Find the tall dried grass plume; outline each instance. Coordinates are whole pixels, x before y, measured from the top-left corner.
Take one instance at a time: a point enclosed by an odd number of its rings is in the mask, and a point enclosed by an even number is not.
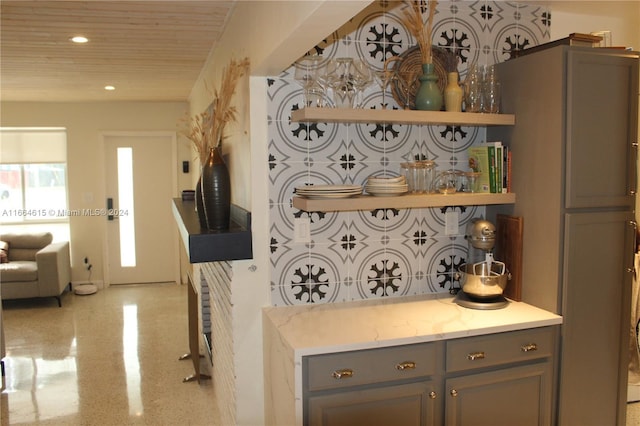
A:
[[[179,132],[189,139],[198,155],[201,165],[206,162],[211,148],[218,148],[225,137],[224,131],[227,124],[237,121],[237,109],[231,102],[237,86],[239,79],[245,75],[249,68],[249,61],[247,57],[241,60],[231,59],[229,64],[223,69],[220,87],[211,90],[213,101],[206,111],[191,117],[187,117],[182,120],[183,124]]]
[[[435,13],[437,4],[437,0],[403,0],[407,7],[403,12],[403,23],[407,29],[415,38],[419,47],[421,54],[422,63],[433,63],[433,57],[431,48],[432,44],[433,20]],[[423,20],[423,14],[427,11],[427,17],[426,24]]]

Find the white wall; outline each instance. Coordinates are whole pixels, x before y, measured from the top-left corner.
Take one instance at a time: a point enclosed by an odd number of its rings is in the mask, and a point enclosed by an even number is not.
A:
[[[191,115],[204,111],[211,101],[211,93],[205,87],[218,87],[222,71],[232,57],[238,59],[248,57],[251,62],[250,76],[239,83],[233,102],[238,111],[238,122],[228,128],[228,138],[223,146],[223,152],[228,160],[232,184],[232,202],[252,212],[254,260],[233,262],[232,296],[233,300],[233,334],[235,353],[236,395],[220,398],[236,404],[237,425],[255,425],[263,423],[264,400],[262,354],[262,307],[269,305],[268,200],[267,126],[266,103],[266,78],[260,76],[276,75],[313,47],[317,42],[338,28],[368,4],[369,0],[335,2],[335,1],[303,1],[237,2],[222,38],[211,53],[199,80],[193,88],[190,103]]]
[[[234,262],[233,290],[234,294],[234,316],[237,364],[243,367],[237,370],[237,402],[238,424],[259,424],[256,412],[263,404],[260,386],[262,375],[261,357],[255,355],[262,353],[260,307],[268,304],[269,292],[268,267],[268,222],[266,218],[269,202],[265,191],[268,174],[266,152],[267,139],[266,135],[267,119],[264,106],[265,82],[260,76],[276,75],[299,57],[365,7],[370,1],[337,2],[333,1],[277,2],[238,2],[222,39],[213,51],[200,79],[194,87],[190,101],[191,114],[196,114],[205,109],[211,100],[205,86],[206,81],[210,87],[219,80],[222,68],[232,56],[239,59],[247,56],[251,61],[252,82],[244,81],[240,83],[234,102],[239,109],[238,124],[229,128],[230,137],[223,150],[229,157],[233,186],[233,202],[253,212],[254,257],[252,261]],[[579,32],[579,29],[565,30],[562,23],[563,15],[559,12],[557,29],[562,33]],[[604,29],[598,25],[589,31]],[[250,271],[252,266],[256,266],[255,272]],[[619,17],[627,17],[626,11]]]
[[[5,127],[65,127],[67,131],[67,161],[69,209],[97,209],[105,207],[106,200],[104,179],[103,150],[101,134],[108,131],[176,131],[178,122],[185,114],[187,104],[182,102],[153,103],[133,102],[60,103],[46,102],[2,102],[0,121]],[[106,217],[69,217],[72,258],[72,281],[82,281],[88,279],[83,266],[83,258],[88,256],[93,266],[92,281],[102,281],[104,276],[103,255]],[[192,188],[190,176],[182,173],[181,162],[191,157],[187,142],[179,138],[178,147],[178,189]]]
[[[563,38],[572,33],[587,33],[606,30],[611,31],[613,46],[621,46],[632,47],[636,50],[640,50],[640,1],[553,1],[547,2],[552,10],[551,40]]]

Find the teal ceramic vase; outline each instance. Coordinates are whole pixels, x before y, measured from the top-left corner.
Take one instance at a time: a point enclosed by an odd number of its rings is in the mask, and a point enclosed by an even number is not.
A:
[[[438,84],[438,77],[435,73],[433,63],[422,64],[423,75],[419,77],[420,84],[416,93],[415,106],[417,110],[440,111],[443,105],[443,96]]]

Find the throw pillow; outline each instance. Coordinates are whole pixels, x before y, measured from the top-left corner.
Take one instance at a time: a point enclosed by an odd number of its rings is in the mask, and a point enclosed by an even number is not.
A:
[[[9,246],[8,242],[2,241],[0,241],[0,263],[8,263],[8,256]]]

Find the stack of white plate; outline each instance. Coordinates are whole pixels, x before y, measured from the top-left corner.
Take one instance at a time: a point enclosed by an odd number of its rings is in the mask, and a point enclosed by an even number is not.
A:
[[[306,198],[313,199],[349,198],[358,195],[362,193],[362,185],[309,185],[311,186],[296,187],[295,190],[296,195]]]
[[[408,185],[404,176],[396,176],[392,177],[380,176],[370,176],[367,181],[365,188],[366,192],[375,196],[396,196],[408,192]]]

